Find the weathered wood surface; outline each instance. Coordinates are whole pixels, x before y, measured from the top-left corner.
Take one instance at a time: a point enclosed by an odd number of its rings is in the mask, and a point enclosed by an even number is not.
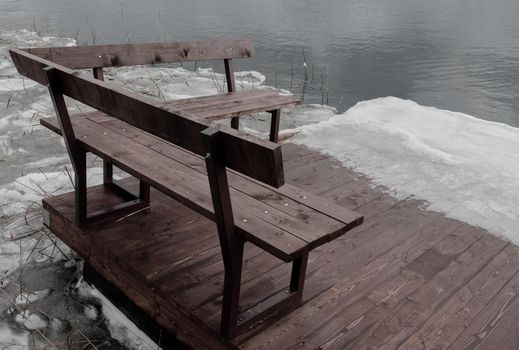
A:
[[[279,110],[280,108],[295,106],[301,102],[292,96],[285,96],[274,92],[259,90],[245,90],[241,91],[203,97],[185,99],[168,102],[163,104],[165,109],[173,112],[178,111],[186,112],[195,117],[208,120],[216,120],[252,114],[267,111]]]
[[[257,324],[230,344],[224,344],[217,338],[220,316],[223,269],[215,224],[157,192],[152,192],[152,210],[88,233],[72,232],[66,221],[61,221],[55,232],[78,251],[130,295],[137,304],[155,315],[158,320],[178,334],[179,338],[197,348],[238,347],[242,349],[485,349],[516,350],[519,346],[519,248],[495,237],[483,230],[420,208],[424,204],[412,198],[397,200],[379,189],[371,189],[369,179],[341,165],[329,157],[292,144],[283,144],[288,183],[308,188],[366,216],[366,222],[346,235],[310,252],[302,307],[290,313],[283,312]],[[289,267],[252,245],[246,245],[241,298],[243,308],[248,307],[288,284]],[[73,218],[73,197],[51,199],[46,203],[64,214],[51,216]],[[107,195],[91,195],[93,207],[107,200]]]
[[[273,186],[278,187],[284,184],[284,178],[281,149],[280,145],[267,141],[263,141],[259,139],[222,125],[218,125],[202,119],[194,117],[186,112],[168,111],[153,101],[141,95],[116,87],[85,74],[80,74],[57,64],[21,50],[12,49],[10,52],[19,73],[47,86],[48,80],[43,68],[48,67],[55,67],[52,75],[55,82],[55,92],[63,94],[96,109],[200,155],[205,156],[200,132],[211,126],[217,128],[222,131],[222,145],[225,155],[224,164],[228,167]]]
[[[99,113],[87,113],[74,116],[72,122],[78,141],[82,147],[110,161],[124,170],[166,193],[209,218],[214,219],[214,210],[208,185],[205,165],[201,158],[127,124]],[[337,205],[333,215],[319,211],[319,203],[313,208],[308,205],[311,194],[301,194],[300,190],[293,193],[285,189],[282,195],[275,189],[250,180],[236,173],[230,173],[231,195],[234,211],[234,220],[237,230],[245,238],[259,245],[271,253],[288,262],[304,251],[318,246],[341,235],[362,222],[362,216]],[[59,133],[59,127],[56,119],[42,120],[42,124]],[[299,200],[299,196],[305,196],[307,200]]]
[[[99,67],[114,67],[136,65],[144,65],[191,61],[198,61],[252,57],[255,53],[252,42],[245,40],[213,40],[207,41],[167,43],[154,43],[80,46],[68,47],[29,48],[24,50],[32,54],[72,69],[79,69]]]

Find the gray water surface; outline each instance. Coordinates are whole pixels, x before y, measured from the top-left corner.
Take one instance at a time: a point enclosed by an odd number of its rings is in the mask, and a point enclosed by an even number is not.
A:
[[[0,29],[35,29],[78,38],[79,43],[109,43],[186,40],[213,38],[251,38],[257,46],[257,57],[251,60],[240,60],[240,68],[258,70],[267,75],[267,83],[301,94],[303,89],[303,48],[306,58],[309,87],[305,89],[305,102],[326,103],[343,111],[359,101],[390,95],[413,100],[421,104],[467,113],[482,118],[519,126],[519,9],[519,0],[331,0],[319,1],[297,0],[189,0],[116,1],[104,0],[0,0]]]

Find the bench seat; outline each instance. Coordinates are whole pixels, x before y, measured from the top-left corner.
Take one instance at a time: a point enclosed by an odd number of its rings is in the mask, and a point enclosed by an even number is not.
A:
[[[291,107],[299,104],[302,102],[293,96],[281,95],[279,93],[266,90],[242,90],[244,91],[231,92],[215,95],[203,96],[172,101],[163,104],[164,108],[171,111],[180,111],[187,112],[191,115],[202,119],[215,120],[248,115],[260,112],[273,111],[285,107]]]
[[[246,239],[286,262],[292,261],[303,253],[338,237],[362,222],[362,216],[354,212],[287,184],[277,189],[228,169],[231,200],[235,209],[233,213],[236,231]],[[77,140],[86,150],[114,163],[118,167],[149,184],[209,218],[214,220],[214,212],[204,158],[103,113],[97,112],[73,114],[71,118]],[[49,118],[40,120],[42,125],[57,133],[61,133],[57,118]]]

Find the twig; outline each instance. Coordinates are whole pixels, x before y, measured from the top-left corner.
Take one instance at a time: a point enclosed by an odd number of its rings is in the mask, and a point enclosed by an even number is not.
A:
[[[291,59],[290,60],[290,66],[291,78],[289,90],[292,91],[293,81],[294,76],[293,71],[293,65]]]
[[[148,207],[145,207],[138,210],[127,215],[116,220],[116,222],[119,222],[127,218],[137,214],[141,212],[149,209],[149,205]]]
[[[80,28],[78,25],[74,38],[74,39],[77,44]]]
[[[94,28],[89,21],[88,17],[86,16],[85,15],[85,20],[88,26],[92,36],[92,45],[95,45],[96,41],[96,33]]]
[[[65,172],[66,172],[68,176],[72,186],[75,187],[74,182],[71,175],[69,170],[68,169],[66,165],[65,168]]]
[[[152,77],[148,69],[145,69],[145,70],[150,78],[150,79],[155,86],[158,91],[158,96],[162,98],[164,102],[167,102],[165,97],[161,90],[159,85],[157,83]]]

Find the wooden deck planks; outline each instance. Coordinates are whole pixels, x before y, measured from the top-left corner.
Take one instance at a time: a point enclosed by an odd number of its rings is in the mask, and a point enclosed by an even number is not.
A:
[[[425,322],[421,328],[404,342],[399,348],[403,349],[414,349],[420,346],[427,348],[444,349],[464,330],[467,324],[487,306],[490,301],[519,270],[519,250],[517,246],[509,245],[498,254],[489,264],[468,283],[456,292],[446,303]]]
[[[346,235],[316,249],[310,253],[303,305],[290,313],[281,312],[257,324],[235,340],[233,344],[243,349],[443,349],[517,349],[519,345],[519,248],[489,234],[483,230],[423,209],[423,203],[412,198],[398,200],[372,186],[368,179],[324,156],[297,145],[287,144],[283,146],[285,162],[295,167],[286,169],[288,181],[322,194],[347,207],[366,215],[366,222]],[[216,333],[219,325],[223,271],[215,228],[213,223],[153,191],[152,199],[157,207],[165,211],[174,210],[177,214],[154,224],[164,228],[150,237],[134,231],[147,231],[148,227],[137,224],[138,218],[129,219],[123,226],[125,236],[119,229],[107,228],[103,236],[94,236],[113,251],[122,238],[129,244],[117,251],[117,261],[124,261],[131,265],[131,270],[155,288],[156,292],[191,316],[194,327],[201,322],[199,338],[206,340]],[[289,266],[249,244],[245,253],[242,304],[248,306],[287,284]],[[181,335],[183,340],[200,346],[202,340],[190,338],[195,334],[189,333]],[[318,162],[318,167],[305,165],[306,160]],[[154,144],[153,139],[141,139],[142,144]],[[320,172],[332,172],[318,182]],[[274,198],[271,206],[284,203]]]
[[[452,343],[446,344],[448,350],[459,350],[492,349],[496,348],[501,349],[517,349],[518,340],[513,341],[508,344],[503,344],[498,340],[493,344],[488,342],[491,337],[495,340],[494,333],[500,333],[500,328],[504,328],[509,330],[518,324],[519,315],[517,311],[519,296],[519,275],[517,272],[508,282],[494,297],[474,319],[465,323],[465,327]],[[504,340],[506,336],[516,336],[519,332],[511,330],[514,334],[505,335]],[[495,347],[494,344],[500,345]]]

